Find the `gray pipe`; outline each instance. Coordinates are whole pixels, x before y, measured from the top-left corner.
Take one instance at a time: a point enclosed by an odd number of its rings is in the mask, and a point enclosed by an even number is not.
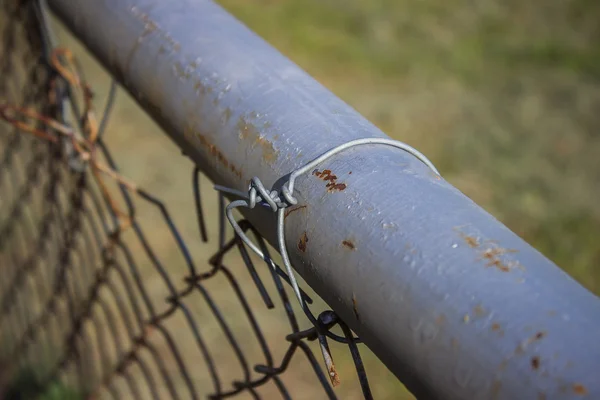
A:
[[[287,246],[296,269],[383,361],[417,396],[425,398],[466,399],[600,398],[600,300],[453,187],[405,152],[381,146],[367,146],[349,150],[324,163],[318,170],[331,170],[330,174],[315,173],[297,180],[296,193],[301,205],[286,218]],[[215,182],[244,191],[253,175],[270,185],[332,147],[358,138],[387,136],[213,2],[205,0],[49,0],[50,6],[111,72]],[[268,240],[274,240],[276,215],[248,213]],[[334,189],[323,177],[336,175]]]

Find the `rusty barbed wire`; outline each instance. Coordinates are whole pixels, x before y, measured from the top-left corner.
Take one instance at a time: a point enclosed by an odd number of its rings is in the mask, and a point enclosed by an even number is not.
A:
[[[210,398],[228,398],[242,393],[260,399],[259,388],[270,383],[283,399],[293,398],[282,378],[296,354],[303,354],[326,398],[337,398],[334,387],[341,383],[329,347],[329,340],[342,345],[350,352],[364,398],[373,398],[358,347],[360,341],[333,311],[311,312],[312,298],[298,287],[296,292],[311,326],[303,330],[284,286],[294,287],[294,278],[273,261],[266,242],[247,220],[235,222],[241,235],[226,237],[224,197],[219,192],[218,249],[202,269],[173,220],[166,204],[121,174],[102,135],[114,98],[114,82],[99,123],[92,103],[93,93],[69,49],[51,48],[40,2],[29,0],[2,2],[0,16],[6,20],[0,38],[0,122],[0,194],[0,266],[0,346],[0,389],[25,390],[34,399],[61,385],[88,399],[109,395],[115,398],[199,398],[202,391],[195,375],[199,366],[190,364],[169,326],[178,317],[187,324],[186,338],[199,351],[211,385]],[[187,267],[184,279],[176,280],[150,242],[135,213],[138,200],[158,210],[161,224],[174,242]],[[276,357],[257,315],[280,305],[290,328],[282,358]],[[220,346],[230,349],[242,374],[233,378],[219,370],[219,350],[209,347],[202,326],[209,314],[222,336]],[[228,300],[236,304],[247,327],[241,339],[226,313],[208,288],[215,279],[223,279],[234,295]],[[147,287],[134,247],[138,247],[168,293],[166,300],[153,298]],[[251,304],[242,286],[241,272],[230,266],[225,257],[236,252],[264,304]],[[200,239],[208,240],[200,188],[201,170],[196,166],[191,173]],[[45,364],[24,389],[10,386],[13,378],[43,359]],[[255,264],[242,238],[250,234],[266,261]],[[203,316],[194,313],[190,300],[195,295],[202,299],[209,312]],[[325,358],[325,372],[308,343],[317,341]],[[245,345],[254,343],[262,361],[252,362]],[[273,287],[278,298],[272,297],[267,286]],[[67,108],[71,108],[74,118],[68,118]],[[265,272],[272,283],[263,282]],[[331,330],[339,326],[341,336]]]

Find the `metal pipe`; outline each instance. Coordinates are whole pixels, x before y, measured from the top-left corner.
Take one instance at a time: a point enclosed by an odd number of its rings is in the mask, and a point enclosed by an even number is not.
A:
[[[403,151],[374,145],[349,150],[325,162],[314,174],[298,179],[295,194],[300,204],[286,218],[287,246],[296,269],[417,397],[455,399],[600,398],[600,300],[427,167]],[[387,136],[213,2],[206,0],[49,0],[54,11],[185,151],[216,183],[246,191],[251,177],[258,176],[266,185],[281,183],[284,176],[331,148],[351,140],[370,137],[383,138]],[[260,232],[274,243],[275,213],[255,217],[260,211],[252,211],[247,215],[257,222]]]

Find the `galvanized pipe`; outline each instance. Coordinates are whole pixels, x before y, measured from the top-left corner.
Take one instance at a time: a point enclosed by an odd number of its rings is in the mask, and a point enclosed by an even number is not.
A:
[[[296,269],[401,380],[420,398],[477,399],[600,398],[600,300],[517,236],[417,160],[402,151],[381,146],[366,146],[345,152],[324,163],[314,174],[298,179],[295,193],[301,203],[286,217],[287,246]],[[285,175],[335,146],[357,138],[387,136],[210,0],[49,0],[54,11],[185,151],[217,183],[244,191],[254,175],[270,186],[281,182]],[[270,241],[274,239],[276,215],[250,211],[248,215]]]

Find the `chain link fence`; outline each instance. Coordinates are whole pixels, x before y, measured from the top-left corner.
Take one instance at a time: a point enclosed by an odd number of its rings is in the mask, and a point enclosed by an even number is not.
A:
[[[188,220],[198,220],[196,233],[178,227],[169,204],[121,174],[104,136],[109,128],[109,116],[117,90],[115,83],[109,88],[101,118],[95,119],[93,89],[86,83],[85,72],[68,50],[55,48],[44,9],[35,1],[3,1],[0,10],[0,319],[0,392],[7,398],[230,398],[373,398],[361,354],[360,340],[307,286],[302,293],[309,317],[294,303],[288,277],[281,267],[256,258],[225,224],[223,196],[200,187],[203,172],[197,167],[188,167],[195,209],[176,210]],[[273,251],[248,221],[240,220],[239,224],[270,258]]]
[[[430,399],[599,397],[597,374],[600,301],[550,261],[444,180],[423,155],[406,145],[395,142],[212,1],[94,0],[49,0],[50,7],[91,53],[84,51],[46,12],[45,0],[0,0],[0,399],[185,398],[408,398],[400,380],[418,397]],[[126,90],[121,91],[89,53],[93,54]],[[292,275],[292,264],[305,281]]]

